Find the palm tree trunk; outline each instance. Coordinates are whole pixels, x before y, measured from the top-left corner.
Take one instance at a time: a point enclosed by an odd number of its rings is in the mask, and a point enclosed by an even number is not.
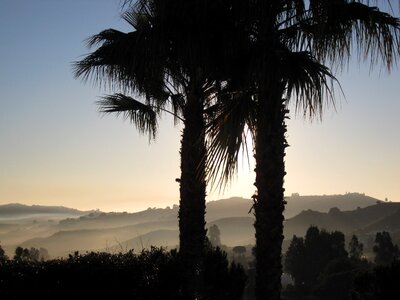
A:
[[[203,105],[201,93],[192,88],[187,97],[187,102],[185,106],[184,117],[184,126],[181,143],[181,167],[180,190],[179,224],[180,238],[180,253],[183,263],[184,269],[184,295],[185,299],[194,299],[200,288],[201,282],[198,273],[202,259],[206,235],[205,222],[205,207],[206,183],[204,179],[201,179],[201,171],[205,170],[205,157],[206,153],[205,140],[205,126],[203,116]]]
[[[279,88],[279,81],[271,80],[269,84],[260,85],[261,89],[259,94],[260,100],[259,112],[257,118],[257,127],[255,151],[256,169],[255,167],[256,177],[255,185],[257,189],[257,193],[254,197],[255,225],[256,247],[255,251],[256,263],[256,271],[255,294],[257,300],[265,299],[272,300],[280,300],[282,267],[281,260],[281,252],[283,237],[283,232],[284,190],[283,186],[285,173],[284,158],[287,145],[285,135],[286,131],[285,118],[286,109],[282,99],[282,95]]]

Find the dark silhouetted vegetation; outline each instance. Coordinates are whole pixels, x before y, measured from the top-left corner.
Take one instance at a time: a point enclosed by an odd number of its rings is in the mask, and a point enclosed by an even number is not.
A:
[[[46,260],[50,259],[49,258],[49,254],[47,250],[48,249],[42,248],[39,249],[32,247],[30,249],[26,248],[23,248],[19,246],[15,249],[15,253],[13,259],[18,262],[23,261],[27,261],[36,262]]]
[[[400,261],[396,260],[392,264],[384,266],[378,266],[368,272],[360,273],[354,280],[352,291],[349,299],[354,300],[395,300],[399,299],[400,291]]]
[[[219,227],[215,224],[208,228],[208,237],[210,242],[214,247],[221,246],[221,240]]]
[[[384,231],[376,233],[375,241],[375,245],[373,248],[375,255],[375,263],[379,265],[388,265],[392,263],[399,258],[400,253],[397,245],[393,244],[392,239],[389,232]]]
[[[168,251],[156,248],[145,250],[139,254],[135,254],[131,251],[123,254],[95,253],[80,254],[77,252],[64,259],[51,260],[42,262],[29,260],[8,260],[2,263],[0,269],[0,299],[22,299],[26,298],[41,299],[60,299],[61,295],[65,299],[162,299],[185,299],[182,293],[183,275],[184,266],[176,250]],[[201,289],[201,296],[205,299],[241,299],[246,281],[246,277],[242,268],[235,264],[229,264],[225,253],[219,249],[209,247],[205,252],[204,266],[199,270],[201,275],[205,278],[204,284]]]
[[[353,235],[349,243],[349,257],[355,260],[360,260],[363,254],[363,249],[364,247],[362,243],[360,243],[356,235]]]
[[[317,280],[327,265],[333,260],[347,258],[347,253],[345,249],[345,238],[343,233],[337,231],[330,233],[326,231],[317,229],[319,228],[312,226],[307,230],[305,238],[299,238],[294,236],[285,257],[285,270],[293,276],[295,282],[294,287],[296,294],[305,296],[308,295],[317,282]]]
[[[392,260],[386,265],[377,265],[366,260],[363,256],[363,247],[354,234],[351,238],[349,244],[349,254],[344,249],[344,235],[340,232],[327,232],[312,225],[308,230],[304,238],[294,236],[285,257],[285,270],[294,278],[294,285],[289,284],[283,293],[283,298],[287,300],[360,300],[398,299],[399,291],[398,283],[400,279],[400,271],[399,262],[395,257],[390,256]],[[397,248],[391,242],[389,233],[377,232],[377,240],[386,245],[391,245],[390,249]]]
[[[117,93],[103,98],[100,102],[101,110],[106,113],[125,114],[142,133],[149,133],[150,138],[154,138],[157,130],[157,118],[162,111],[171,113],[176,121],[183,121],[180,155],[181,175],[178,179],[180,192],[179,223],[179,241],[180,253],[186,261],[187,293],[192,294],[191,298],[196,298],[196,289],[203,284],[196,277],[198,267],[202,262],[206,231],[205,227],[206,167],[207,150],[205,137],[207,120],[212,119],[210,107],[221,90],[221,74],[225,60],[226,48],[233,44],[231,40],[224,43],[230,32],[238,26],[228,2],[213,1],[172,1],[168,2],[155,0],[139,0],[130,2],[123,16],[124,20],[132,26],[132,32],[125,33],[112,29],[107,29],[88,39],[88,45],[97,49],[75,64],[75,76],[85,79],[93,77],[95,83],[105,83],[115,89]],[[126,94],[138,94],[143,98],[138,101]],[[225,26],[219,26],[223,21]],[[224,81],[228,77],[224,74]]]
[[[8,257],[5,253],[5,252],[1,245],[0,246],[0,268],[1,266],[1,265],[5,263],[8,259]]]

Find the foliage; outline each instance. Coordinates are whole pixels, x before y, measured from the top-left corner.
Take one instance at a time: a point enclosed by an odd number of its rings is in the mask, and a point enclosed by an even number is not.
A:
[[[327,265],[334,259],[343,259],[347,258],[347,253],[344,246],[344,237],[343,233],[337,231],[330,233],[323,230],[319,230],[316,226],[311,226],[307,231],[305,238],[294,237],[285,256],[285,269],[295,280],[294,293],[298,295],[308,295]]]
[[[208,230],[208,237],[210,242],[214,247],[221,246],[220,232],[219,227],[215,224],[211,226],[210,226]]]
[[[386,232],[377,234],[377,244],[376,249],[385,249],[383,257],[391,257],[392,261],[385,265],[374,265],[362,257],[363,246],[358,240],[357,236],[353,235],[349,244],[349,256],[344,249],[344,235],[340,232],[329,233],[312,225],[307,232],[305,238],[294,237],[286,254],[285,265],[286,271],[292,275],[295,281],[295,285],[289,285],[283,292],[283,299],[288,300],[294,299],[299,300],[331,300],[342,299],[363,300],[398,299],[392,295],[399,295],[400,262],[394,259],[393,253],[396,248],[391,241],[390,235]],[[387,255],[388,251],[393,255]]]
[[[391,265],[383,266],[379,266],[375,267],[372,271],[362,273],[357,276],[354,280],[354,282],[350,297],[351,300],[379,300],[383,299],[388,300],[393,300],[398,299],[400,292],[400,287],[399,283],[400,277],[400,262],[395,260]]]
[[[0,265],[4,264],[8,259],[8,256],[6,255],[4,250],[0,244]]]
[[[157,247],[150,250],[144,250],[139,254],[135,254],[131,251],[123,254],[97,253],[92,252],[84,254],[75,253],[70,255],[68,259],[59,259],[40,262],[27,260],[7,261],[0,269],[0,299],[23,299],[24,297],[57,299],[63,294],[63,298],[80,299],[107,299],[122,299],[126,298],[135,299],[182,299],[182,271],[184,267],[176,250],[166,251]],[[241,299],[246,280],[242,267],[235,265],[229,265],[224,252],[211,248],[206,251],[205,262],[201,272],[206,278],[203,292],[207,299]]]
[[[245,246],[236,246],[234,247],[233,247],[232,251],[236,254],[240,256],[243,256],[246,252],[247,251]]]
[[[364,247],[362,243],[360,243],[356,235],[353,235],[350,242],[349,243],[349,257],[356,260],[362,259],[361,258],[363,254],[363,247]]]
[[[38,249],[33,247],[29,248],[31,249],[25,248],[23,248],[19,246],[15,249],[14,261],[29,261],[36,262],[40,260],[45,260],[49,259],[49,255],[47,249],[43,248]]]
[[[379,265],[389,265],[395,260],[399,258],[400,254],[399,250],[397,245],[393,244],[392,239],[389,233],[389,232],[384,231],[382,232],[377,232],[375,239],[375,245],[373,248],[374,254],[375,252],[375,263]]]
[[[227,258],[227,254],[218,247],[215,248],[211,247],[206,249],[204,263],[204,276],[205,288],[203,294],[206,299],[242,299],[242,297],[246,282],[246,276],[241,265],[233,263],[229,266]]]
[[[296,285],[303,285],[310,288],[315,282],[318,276],[329,262],[334,259],[348,257],[344,247],[344,237],[343,233],[337,231],[330,233],[324,230],[319,230],[316,226],[311,226],[307,231],[305,238],[297,238],[295,235],[285,257],[285,267],[287,272],[292,275],[295,281]]]
[[[369,263],[365,260],[358,260],[347,258],[332,259],[326,266],[324,270],[319,277],[317,283],[312,289],[309,298],[311,300],[327,300],[348,299],[353,286],[354,278],[359,274],[368,271],[371,267]]]

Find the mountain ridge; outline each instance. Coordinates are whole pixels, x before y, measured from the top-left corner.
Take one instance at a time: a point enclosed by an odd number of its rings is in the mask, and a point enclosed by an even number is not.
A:
[[[29,205],[18,203],[9,203],[7,204],[0,205],[0,217],[5,217],[22,215],[47,214],[66,214],[77,215],[77,216],[86,214],[92,211],[83,211],[73,208],[62,206],[57,206],[35,205]]]
[[[112,212],[90,211],[86,214],[82,211],[61,207],[53,207],[46,209],[39,205],[35,206],[27,206],[22,205],[18,207],[31,208],[36,211],[49,212],[52,208],[56,218],[47,215],[42,218],[20,219],[12,221],[0,217],[0,240],[10,254],[16,246],[31,247],[47,247],[51,255],[58,256],[64,256],[74,251],[98,251],[102,249],[114,249],[151,244],[163,246],[164,241],[169,247],[176,245],[179,237],[178,228],[178,205],[165,208],[150,208],[146,210],[131,213],[125,212]],[[288,203],[285,218],[284,229],[285,239],[291,239],[294,234],[302,236],[310,225],[315,225],[328,230],[340,230],[347,234],[354,232],[369,234],[372,229],[385,228],[385,222],[392,222],[392,228],[400,228],[395,217],[389,218],[400,207],[400,203],[385,202],[359,193],[350,193],[345,195],[311,196],[301,196],[297,194],[286,198]],[[206,216],[207,228],[215,224],[220,228],[222,243],[229,246],[254,244],[254,215],[250,210],[252,206],[252,200],[238,197],[224,199],[207,202],[207,212]],[[60,211],[78,213],[66,218],[61,218]],[[8,206],[15,207],[15,203]],[[352,209],[346,211],[347,206]],[[371,230],[366,226],[373,226]],[[313,210],[316,208],[322,211]],[[27,212],[32,213],[28,208]],[[0,209],[5,206],[0,205]],[[331,206],[328,211],[327,206]]]

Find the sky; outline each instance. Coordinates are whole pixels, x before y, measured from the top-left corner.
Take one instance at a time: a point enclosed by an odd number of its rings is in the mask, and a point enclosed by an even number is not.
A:
[[[157,140],[149,143],[148,137],[138,134],[134,126],[120,118],[100,115],[95,102],[108,91],[73,78],[71,63],[90,53],[83,40],[105,29],[112,28],[126,31],[130,29],[120,17],[121,0],[0,0],[0,204],[13,203],[52,205],[61,205],[85,210],[98,209],[105,211],[136,211],[152,207],[164,207],[179,203],[179,186],[174,180],[180,176],[179,155],[181,126],[174,127],[172,119],[166,116],[162,119]],[[383,200],[400,201],[400,95],[400,66],[395,67],[390,74],[378,67],[371,71],[367,63],[351,61],[349,67],[337,76],[344,92],[344,97],[337,91],[336,107],[331,106],[326,110],[322,121],[315,120],[311,122],[293,114],[288,122],[288,141],[291,146],[287,149],[285,182],[286,196],[296,192],[302,195],[335,194],[358,192]],[[249,198],[255,192],[253,167],[241,162],[238,176],[224,192],[208,191],[208,201],[235,196]]]

